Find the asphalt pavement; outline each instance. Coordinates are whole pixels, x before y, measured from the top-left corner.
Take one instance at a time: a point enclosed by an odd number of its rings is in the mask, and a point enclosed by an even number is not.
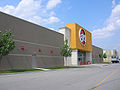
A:
[[[91,65],[87,68],[82,68],[66,69],[52,70],[44,71],[40,71],[30,72],[14,74],[0,75],[0,90],[89,90],[95,87],[94,90],[120,90],[120,64],[110,64],[106,65],[102,64],[100,64],[95,65]],[[99,85],[96,87],[94,86]]]

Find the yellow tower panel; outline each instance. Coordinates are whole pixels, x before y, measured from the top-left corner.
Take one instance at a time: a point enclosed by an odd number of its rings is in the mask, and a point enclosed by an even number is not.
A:
[[[70,39],[71,37],[70,41],[71,40],[70,44],[72,49],[77,49],[81,51],[85,51],[90,52],[92,51],[92,37],[91,33],[79,25],[75,23],[71,23],[73,24],[66,24],[66,28],[67,26],[70,30]],[[81,37],[80,39],[81,36],[80,35],[82,29],[85,33],[84,37],[85,41],[84,43],[82,42],[81,41]]]

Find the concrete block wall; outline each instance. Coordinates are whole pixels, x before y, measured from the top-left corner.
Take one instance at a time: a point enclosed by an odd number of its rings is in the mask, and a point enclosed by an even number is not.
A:
[[[7,56],[3,58],[2,57],[2,62],[0,66],[0,69],[10,69],[32,68],[32,56],[35,52],[36,54],[35,59],[37,64],[36,67],[41,67],[62,66],[64,65],[63,56],[61,56],[60,49],[63,45],[64,41],[64,35],[55,31],[51,30],[46,28],[32,23],[15,17],[4,13],[0,12],[0,31],[1,29],[3,33],[6,29],[7,30],[11,29],[15,37],[14,36],[14,40],[16,44],[16,48]],[[24,50],[21,50],[21,46],[24,46]],[[39,52],[38,50],[40,47],[41,51]],[[50,50],[53,50],[53,53],[50,52]],[[11,63],[11,65],[9,64],[10,63]],[[12,68],[11,67],[12,65]],[[9,63],[8,62],[9,61]]]
[[[92,45],[92,62],[95,63],[99,63],[103,62],[103,58],[101,58],[99,57],[99,53],[103,53],[103,49],[96,46]]]

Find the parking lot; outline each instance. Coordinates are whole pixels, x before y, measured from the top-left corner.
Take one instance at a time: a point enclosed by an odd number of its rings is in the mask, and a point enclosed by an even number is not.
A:
[[[120,90],[120,68],[119,70],[120,64],[116,63],[118,64],[110,64],[102,65],[104,64],[90,65],[90,66],[86,68],[82,68],[66,69],[53,70],[43,71],[29,72],[25,73],[11,74],[4,75],[0,75],[0,90],[89,90],[99,83],[103,80],[104,80],[102,83],[95,88],[93,89],[98,90]],[[104,79],[110,75],[111,76],[105,80]],[[114,71],[114,74],[110,74],[113,73]]]

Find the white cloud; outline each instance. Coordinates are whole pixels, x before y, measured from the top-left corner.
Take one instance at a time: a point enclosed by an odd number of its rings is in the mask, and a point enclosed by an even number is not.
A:
[[[36,14],[36,13],[40,8],[41,0],[35,0],[37,1],[31,0],[26,0],[28,1],[24,0],[20,0],[22,1],[15,7],[11,5],[7,5],[3,7],[2,6],[0,10],[6,13],[16,16],[23,18],[29,17],[35,14]]]
[[[113,9],[116,4],[116,0],[112,0],[112,7]]]
[[[6,5],[6,6],[2,8],[3,7],[0,7],[0,11],[2,11],[6,13],[9,13],[14,12],[15,8],[14,6]]]
[[[54,11],[51,11],[49,15],[51,16],[56,15]]]
[[[48,18],[42,19],[42,18],[38,16],[35,16],[31,19],[28,20],[38,24],[39,23],[47,24],[56,23],[60,21],[60,19],[56,17],[52,16]]]
[[[19,17],[23,17],[26,18],[34,15],[37,14],[37,10],[38,12],[41,7],[41,0],[22,0],[18,5],[15,10],[15,14],[21,16]]]
[[[56,5],[61,3],[61,0],[49,0],[46,6],[47,9],[51,9],[55,7]]]
[[[49,18],[48,21],[50,23],[57,22],[61,21],[56,17],[53,17],[53,16]]]
[[[93,37],[95,39],[106,38],[114,35],[114,31],[118,29],[119,27],[120,29],[120,4],[117,5],[113,8],[110,16],[106,21],[106,26],[102,28],[98,29],[92,31]]]
[[[55,23],[60,21],[60,20],[59,18],[54,15],[56,15],[54,11],[52,11],[48,12],[45,8],[44,9],[42,4],[41,6],[42,0],[21,0],[17,6],[15,7],[11,5],[7,5],[3,7],[0,7],[0,11],[16,16],[20,18],[22,18],[26,20],[28,20],[35,23],[39,24],[43,23],[46,24],[50,24]],[[58,4],[56,3],[55,5],[54,3],[52,8],[56,6]],[[54,0],[56,1],[58,0]]]

